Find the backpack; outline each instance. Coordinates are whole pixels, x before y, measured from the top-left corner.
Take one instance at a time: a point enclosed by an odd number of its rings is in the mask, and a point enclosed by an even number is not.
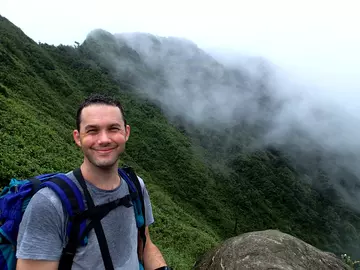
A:
[[[127,182],[129,189],[129,194],[123,197],[102,205],[95,206],[88,190],[84,179],[79,168],[74,170],[74,174],[81,186],[88,206],[86,210],[82,194],[76,184],[63,173],[53,173],[40,175],[27,179],[19,179],[13,178],[8,185],[4,187],[0,194],[0,269],[9,270],[14,270],[16,267],[16,254],[17,238],[19,227],[22,217],[29,202],[33,195],[39,190],[44,187],[51,188],[58,196],[61,199],[64,209],[69,215],[69,220],[67,230],[68,243],[63,250],[58,269],[64,270],[71,269],[72,264],[78,245],[87,245],[87,236],[90,230],[94,229],[99,242],[101,253],[106,270],[113,270],[113,267],[105,236],[100,221],[103,218],[112,210],[120,206],[130,207],[133,206],[138,230],[138,246],[139,268],[140,270],[144,269],[143,262],[143,251],[146,243],[145,230],[145,211],[141,185],[135,173],[131,167],[118,168],[119,175]]]

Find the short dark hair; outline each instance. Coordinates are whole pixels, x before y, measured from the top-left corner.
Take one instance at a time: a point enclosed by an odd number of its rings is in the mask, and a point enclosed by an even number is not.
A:
[[[117,99],[107,96],[103,94],[92,94],[83,101],[80,105],[77,111],[76,120],[76,127],[78,131],[80,131],[81,115],[83,109],[88,106],[95,104],[106,105],[115,106],[119,108],[122,115],[122,117],[124,121],[124,125],[126,126],[126,121],[125,117],[124,110],[121,104]]]

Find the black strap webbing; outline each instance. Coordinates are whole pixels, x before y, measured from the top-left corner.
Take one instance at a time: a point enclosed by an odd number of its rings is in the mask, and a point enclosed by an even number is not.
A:
[[[81,239],[85,239],[83,238],[89,233],[92,228],[93,230],[96,220],[100,220],[106,216],[110,211],[121,205],[123,205],[128,208],[132,206],[131,200],[132,201],[137,195],[137,193],[132,193],[114,201],[101,205],[97,206],[89,211],[90,210],[88,210],[84,212],[77,216],[82,220],[84,218],[88,218],[92,221],[86,226],[86,228],[81,236]]]
[[[132,206],[132,200],[136,198],[138,193],[134,192],[123,197],[109,202],[101,205],[98,205],[90,209],[88,209],[78,214],[74,217],[75,221],[77,219],[82,220],[87,219],[96,220],[94,219],[100,220],[106,216],[110,211],[118,207],[119,206],[123,205],[128,208]]]
[[[73,261],[76,251],[78,244],[78,232],[80,231],[80,227],[81,221],[72,223],[71,230],[69,234],[69,240],[67,246],[63,250],[59,263],[58,270],[66,270],[71,269]],[[80,207],[78,203],[74,192],[72,188],[68,183],[61,179],[56,177],[48,180],[53,182],[61,188],[65,193],[70,203],[73,213],[80,213]]]
[[[49,180],[49,181],[53,182],[56,184],[63,190],[67,197],[69,201],[73,212],[76,213],[80,212],[80,207],[77,201],[75,193],[70,185],[60,178],[55,177]]]
[[[32,196],[39,190],[41,183],[42,182],[38,179],[34,177],[35,178],[30,178],[29,180],[32,184],[33,187],[32,188],[31,196]]]
[[[136,189],[137,189],[138,193],[141,203],[142,208],[142,212],[144,219],[144,225],[141,227],[139,229],[140,236],[142,240],[142,249],[144,250],[146,242],[146,233],[145,235],[146,221],[145,208],[143,195],[142,193],[142,189],[139,180],[137,176],[131,167],[123,167],[124,171],[126,172],[130,179],[135,185]]]
[[[68,270],[72,268],[73,260],[75,256],[79,241],[78,240],[78,233],[80,230],[80,222],[74,222],[72,225],[70,233],[68,242],[66,246],[63,250],[59,263],[58,270]]]
[[[114,270],[113,264],[111,258],[105,234],[100,220],[95,219],[94,222],[94,228],[99,244],[104,264],[106,270]],[[95,208],[95,205],[87,188],[85,181],[81,172],[80,168],[78,168],[74,170],[74,175],[83,189],[85,198],[86,198],[87,204],[89,210]],[[70,269],[72,268],[67,268]]]

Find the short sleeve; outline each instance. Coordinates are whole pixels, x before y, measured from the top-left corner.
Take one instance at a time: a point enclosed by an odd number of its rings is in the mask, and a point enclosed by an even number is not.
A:
[[[152,207],[149,194],[143,179],[138,176],[139,181],[143,191],[144,204],[145,208],[145,215],[146,225],[148,226],[154,223],[154,219],[152,209]]]
[[[16,257],[22,259],[45,260],[59,260],[63,249],[64,233],[65,222],[64,213],[62,209],[61,201],[53,191],[47,188],[44,188],[34,195],[26,209],[20,224]]]

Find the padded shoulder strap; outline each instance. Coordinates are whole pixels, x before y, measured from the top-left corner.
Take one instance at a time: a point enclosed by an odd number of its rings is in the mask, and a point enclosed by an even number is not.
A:
[[[131,192],[137,191],[139,200],[134,200],[134,209],[136,217],[136,221],[138,228],[139,235],[138,242],[138,252],[139,262],[143,263],[144,254],[144,250],[146,242],[146,236],[145,231],[146,225],[144,200],[141,185],[137,176],[131,167],[127,166],[123,168],[119,168],[119,173],[122,177],[127,183]]]
[[[58,174],[53,177],[42,183],[42,186],[46,186],[52,189],[58,195],[70,217],[74,216],[76,214],[85,210],[85,205],[80,191],[73,181],[64,174]]]
[[[50,188],[56,192],[63,203],[69,215],[72,216],[76,215],[76,214],[85,210],[85,207],[82,194],[74,182],[65,175],[63,174],[59,174],[45,182],[42,184]]]
[[[137,191],[141,202],[141,207],[142,213],[144,216],[144,220],[145,218],[145,211],[144,200],[142,190],[143,192],[141,185],[137,176],[134,171],[131,167],[129,167],[127,166],[119,170],[120,175],[125,179],[125,180],[129,186],[131,192]],[[135,185],[135,190],[134,188]]]
[[[40,186],[45,186],[50,188],[57,194],[61,201],[70,218],[68,224],[67,231],[67,235],[69,235],[71,230],[72,225],[72,218],[81,212],[85,211],[85,205],[83,199],[82,193],[81,192],[73,181],[64,174],[56,174],[56,175],[43,182]],[[85,229],[86,225],[86,221],[83,221],[80,226],[80,235]]]

